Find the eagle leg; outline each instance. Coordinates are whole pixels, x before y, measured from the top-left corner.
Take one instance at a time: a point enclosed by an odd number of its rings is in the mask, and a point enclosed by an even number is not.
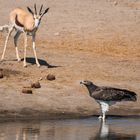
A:
[[[101,117],[101,114],[98,118],[98,119],[103,121],[104,123],[105,119],[105,112],[103,112]]]
[[[103,123],[105,120],[105,110],[103,113],[103,118],[102,116]]]
[[[105,102],[99,101],[100,106],[102,114],[103,115],[98,117],[100,120],[101,118],[104,123],[105,119],[105,114],[109,109],[109,104]]]

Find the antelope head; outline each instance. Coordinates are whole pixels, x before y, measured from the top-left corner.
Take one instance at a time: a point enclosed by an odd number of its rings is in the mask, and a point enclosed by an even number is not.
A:
[[[43,3],[40,8],[39,13],[37,12],[37,8],[35,3],[34,5],[34,12],[30,9],[32,8],[27,7],[28,11],[32,14],[35,22],[35,27],[38,27],[40,23],[43,16],[48,12],[49,8],[45,8],[47,9],[43,12],[42,10],[43,8]]]

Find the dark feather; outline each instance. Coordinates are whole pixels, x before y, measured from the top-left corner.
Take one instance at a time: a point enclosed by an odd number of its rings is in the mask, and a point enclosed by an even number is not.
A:
[[[81,84],[84,84],[87,88],[91,97],[95,98],[96,100],[109,101],[135,101],[137,100],[137,96],[135,92],[124,89],[120,89],[111,87],[100,87],[95,85],[90,81],[82,81]]]
[[[98,87],[91,95],[91,97],[95,98],[96,100],[111,101],[135,101],[137,100],[136,96],[136,92],[135,94],[134,92],[123,89],[120,89],[108,87]]]

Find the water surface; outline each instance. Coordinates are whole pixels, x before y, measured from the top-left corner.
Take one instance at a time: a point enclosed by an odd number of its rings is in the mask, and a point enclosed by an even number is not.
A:
[[[108,118],[108,120],[104,123],[100,122],[96,117],[92,117],[92,118],[85,119],[65,120],[56,120],[38,121],[18,122],[0,122],[0,140],[140,140],[140,119],[124,118]]]

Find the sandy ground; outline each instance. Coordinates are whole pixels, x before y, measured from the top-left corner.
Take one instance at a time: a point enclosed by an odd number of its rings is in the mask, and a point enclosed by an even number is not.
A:
[[[1,118],[6,116],[10,118],[17,117],[25,117],[32,118],[32,116],[39,118],[42,117],[60,118],[63,116],[67,117],[86,116],[99,114],[99,107],[93,99],[89,97],[88,93],[85,87],[81,86],[79,82],[86,79],[92,81],[96,84],[102,86],[111,86],[119,88],[125,88],[133,91],[138,94],[138,98],[137,102],[131,103],[132,102],[119,103],[114,106],[112,106],[108,114],[115,115],[140,115],[140,101],[139,97],[140,91],[140,39],[139,40],[140,30],[139,26],[140,22],[140,0],[85,0],[69,0],[71,1],[63,0],[58,1],[56,0],[42,0],[45,6],[50,7],[50,12],[43,18],[37,37],[37,53],[42,66],[38,69],[34,63],[34,58],[31,46],[31,39],[28,40],[29,45],[28,50],[28,67],[23,69],[23,62],[19,62],[15,61],[15,51],[12,38],[10,39],[4,62],[0,62],[0,68],[4,70],[5,77],[0,80],[0,116]],[[22,0],[8,0],[2,2],[0,6],[0,18],[1,16],[0,24],[2,25],[8,23],[8,18],[7,16],[10,10],[18,6],[25,8],[34,4],[31,0],[27,2]],[[33,82],[38,80],[42,78],[40,82],[42,87],[39,89],[33,90],[33,95],[26,95],[21,93],[22,88],[29,85]],[[3,47],[6,34],[0,33],[0,54],[2,54]],[[23,59],[23,38],[21,35],[19,43],[20,55]],[[45,77],[49,74],[53,74],[57,77],[55,81],[48,81]],[[35,2],[40,6],[40,1]],[[7,7],[7,11],[5,11],[5,7]]]

